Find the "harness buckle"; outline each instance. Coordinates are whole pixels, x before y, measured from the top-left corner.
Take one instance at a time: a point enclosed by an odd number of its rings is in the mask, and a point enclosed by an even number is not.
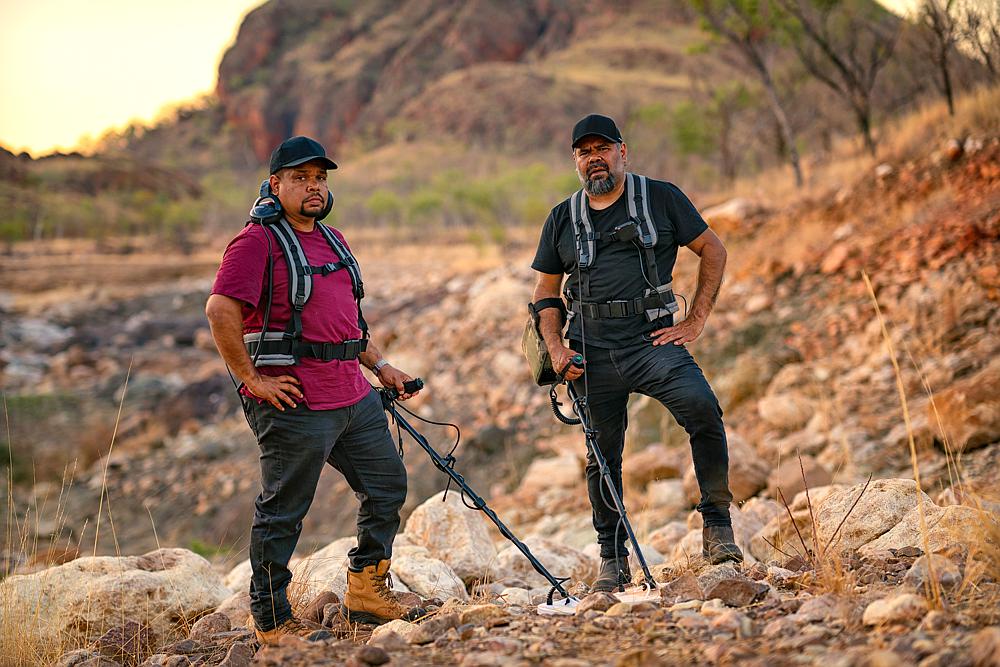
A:
[[[362,339],[351,339],[343,341],[343,360],[352,360],[357,358],[367,345],[362,348]]]
[[[629,316],[629,306],[631,302],[627,300],[616,300],[608,302],[609,311],[612,317],[617,318],[623,318]]]

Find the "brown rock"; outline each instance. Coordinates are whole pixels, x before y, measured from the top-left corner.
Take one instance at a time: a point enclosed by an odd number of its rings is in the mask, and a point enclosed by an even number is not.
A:
[[[215,634],[229,631],[232,627],[229,617],[224,613],[218,612],[214,612],[203,617],[194,623],[190,632],[190,636],[197,640],[208,640]]]
[[[376,666],[384,664],[390,661],[390,656],[383,648],[373,645],[364,645],[359,648],[353,656],[362,664]]]
[[[254,653],[248,644],[238,640],[231,645],[223,661],[219,663],[219,667],[248,667],[251,665]]]
[[[607,592],[595,592],[588,595],[581,600],[576,610],[576,614],[580,615],[590,610],[602,612],[606,611],[619,602],[618,598],[612,594]]]
[[[954,451],[959,452],[1000,440],[1000,358],[995,358],[982,370],[955,383],[944,390],[935,392],[933,405],[928,405],[928,420],[940,441],[949,443]]]
[[[460,613],[460,625],[472,624],[479,626],[487,625],[492,627],[509,618],[509,613],[503,608],[499,606],[491,604],[486,604],[482,605],[476,605],[462,609]]]
[[[930,590],[932,577],[942,589],[953,589],[962,583],[962,574],[957,564],[947,557],[935,554],[920,556],[909,569],[904,577],[904,582],[921,591]]]
[[[340,605],[341,601],[339,596],[332,591],[324,591],[312,599],[301,613],[301,617],[306,620],[316,623],[320,623],[324,622],[324,614],[326,606],[330,604],[336,605]]]
[[[705,589],[705,596],[709,599],[719,598],[726,604],[733,607],[741,607],[751,604],[764,596],[769,589],[767,584],[740,577],[724,579]]]
[[[701,600],[706,598],[697,579],[690,571],[685,573],[660,587],[660,591],[661,597],[665,603],[672,604],[693,600]]]
[[[683,459],[677,448],[670,448],[660,442],[650,445],[639,451],[628,455],[623,472],[628,484],[637,488],[644,488],[649,483],[656,480],[679,478],[683,469],[681,462]]]
[[[102,635],[94,644],[94,649],[102,656],[116,660],[126,666],[137,665],[153,652],[152,647],[155,640],[148,626],[132,621],[127,621],[124,625],[111,628]]]

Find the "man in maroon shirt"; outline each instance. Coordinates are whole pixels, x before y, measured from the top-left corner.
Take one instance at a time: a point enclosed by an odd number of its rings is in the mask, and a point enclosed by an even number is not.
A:
[[[360,371],[360,363],[373,370],[384,387],[394,387],[407,399],[403,384],[410,376],[388,364],[363,330],[358,301],[360,274],[346,269],[353,259],[341,233],[317,222],[328,210],[327,171],[337,167],[319,143],[306,137],[293,137],[280,144],[271,155],[269,185],[280,204],[284,219],[247,225],[228,245],[205,309],[215,341],[225,362],[242,383],[241,396],[260,448],[262,490],[256,501],[250,544],[251,575],[251,609],[257,636],[262,643],[274,643],[287,634],[306,636],[322,628],[294,618],[285,592],[292,575],[287,566],[301,532],[301,522],[310,507],[324,463],[343,473],[360,502],[357,546],[351,550],[344,612],[349,621],[379,623],[398,618],[413,618],[422,611],[402,607],[387,585],[392,543],[400,523],[399,510],[406,497],[406,472],[389,431],[381,400]],[[300,332],[294,332],[289,280],[304,280],[302,271],[291,274],[279,234],[292,234],[306,261],[311,289],[300,314]],[[244,341],[265,327],[268,331],[287,333],[280,343],[295,351],[284,365],[262,365],[265,355],[253,358]]]

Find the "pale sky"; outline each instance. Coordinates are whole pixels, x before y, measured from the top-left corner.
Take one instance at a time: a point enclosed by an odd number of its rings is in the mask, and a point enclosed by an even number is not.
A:
[[[70,150],[86,135],[96,138],[109,128],[121,128],[133,120],[151,121],[164,106],[190,99],[214,89],[218,64],[226,48],[232,43],[244,15],[264,0],[0,0],[0,144],[15,152],[25,149],[37,156],[56,149]]]
[[[214,89],[219,60],[233,40],[244,15],[265,0],[0,0],[0,141],[0,145],[16,152],[27,150],[36,156],[56,150],[72,150],[86,137],[96,138],[109,128],[122,128],[132,121],[151,122],[162,109]],[[880,0],[900,13],[919,0]]]

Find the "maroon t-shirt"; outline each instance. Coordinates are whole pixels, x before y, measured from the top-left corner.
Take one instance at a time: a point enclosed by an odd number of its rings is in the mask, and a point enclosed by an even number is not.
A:
[[[268,327],[268,331],[284,331],[292,313],[288,292],[288,267],[280,244],[270,231],[257,224],[246,226],[227,246],[211,292],[243,301],[243,333],[261,331],[268,295],[266,291],[268,239],[264,236],[269,234],[273,265],[274,287]],[[358,313],[349,272],[342,269],[326,275],[312,275],[312,293],[302,312],[302,340],[315,342],[338,342],[362,337],[358,322]],[[359,360],[332,360],[327,362],[304,356],[296,366],[263,366],[258,369],[260,373],[273,376],[292,375],[300,381],[305,405],[314,410],[333,409],[353,405],[369,394],[370,386],[361,373]],[[294,231],[310,265],[316,266],[340,260],[318,229],[311,232]],[[332,230],[340,240],[346,242],[339,231]]]

